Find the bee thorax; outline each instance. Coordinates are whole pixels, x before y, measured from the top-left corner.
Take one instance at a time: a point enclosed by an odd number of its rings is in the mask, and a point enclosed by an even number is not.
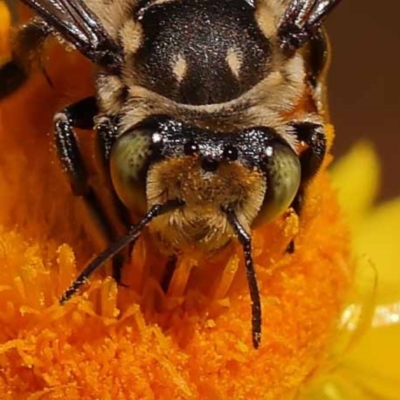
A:
[[[136,83],[180,103],[197,105],[204,104],[221,103],[237,98],[264,78],[271,52],[270,43],[262,34],[256,23],[252,7],[242,0],[224,0],[223,3],[210,0],[200,2],[183,0],[178,2],[165,2],[153,6],[143,12],[140,21],[144,34],[144,40],[141,47],[132,56],[132,61],[136,66]]]

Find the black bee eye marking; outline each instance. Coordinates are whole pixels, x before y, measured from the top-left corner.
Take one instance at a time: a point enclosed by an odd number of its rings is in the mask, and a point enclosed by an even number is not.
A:
[[[238,157],[238,152],[237,148],[231,145],[229,145],[225,147],[223,153],[223,157],[229,161],[236,161]]]
[[[198,144],[191,140],[184,144],[184,154],[187,156],[191,156],[195,154],[199,151],[199,147]]]
[[[201,164],[201,168],[205,171],[210,172],[214,172],[218,169],[219,163],[219,161],[214,158],[210,156],[204,156],[206,157],[202,158]]]

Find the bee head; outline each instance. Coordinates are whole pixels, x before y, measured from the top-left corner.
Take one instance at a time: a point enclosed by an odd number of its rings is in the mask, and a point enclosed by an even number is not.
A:
[[[121,136],[114,145],[111,157],[111,175],[116,192],[131,213],[139,218],[143,215],[155,204],[163,204],[175,198],[185,204],[181,209],[174,211],[174,217],[164,216],[164,224],[175,225],[167,229],[160,227],[159,232],[168,232],[171,238],[182,247],[182,241],[187,243],[204,242],[208,249],[221,247],[229,238],[228,229],[224,210],[233,209],[245,228],[274,219],[285,211],[297,193],[300,181],[300,165],[297,154],[273,129],[260,127],[249,128],[239,132],[215,132],[187,125],[167,117],[159,116],[150,118]]]

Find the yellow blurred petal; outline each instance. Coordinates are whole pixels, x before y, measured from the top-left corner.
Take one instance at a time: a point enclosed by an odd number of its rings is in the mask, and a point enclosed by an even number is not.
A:
[[[380,167],[378,158],[371,143],[365,141],[361,141],[353,147],[351,151],[337,163],[332,167],[332,176],[335,188],[337,189],[340,203],[343,209],[348,216],[351,227],[357,226],[371,206],[379,188]]]
[[[305,392],[301,394],[298,400],[366,400],[366,398],[362,392],[361,388],[360,388],[347,377],[340,374],[333,374],[331,375],[322,377],[314,382]]]
[[[350,353],[345,362],[344,367],[351,376],[351,379],[361,387],[366,396],[365,399],[375,399],[396,400],[400,400],[400,390],[399,386],[400,382],[400,324],[397,324],[371,329],[354,350]]]
[[[347,355],[340,365],[332,371],[317,378],[301,394],[297,400],[400,400],[400,394],[399,386],[400,382],[400,324],[396,322],[389,325],[371,328],[360,341]],[[380,306],[378,310],[382,313],[384,307]],[[379,321],[376,314],[373,322]],[[396,308],[400,310],[400,302]],[[400,317],[392,313],[392,317]]]
[[[399,234],[400,230],[400,198],[394,200],[384,203],[376,208],[360,223],[355,232],[355,251],[361,255],[367,255],[376,267],[378,271],[379,280],[377,304],[385,304],[400,301],[400,238]]]
[[[372,318],[372,328],[366,331],[363,321],[368,321],[368,314],[372,307],[369,303],[373,300],[373,296],[369,296],[368,286],[373,282],[371,270],[367,268],[362,268],[362,279],[356,279],[357,288],[356,299],[350,299],[350,306],[353,306],[353,314],[345,326],[345,331],[339,334],[339,340],[333,348],[333,357],[337,356],[337,350],[341,348],[346,350],[346,343],[353,345],[336,368],[313,382],[300,398],[306,400],[400,400],[400,241],[399,237],[400,227],[400,199],[395,199],[371,210],[358,225],[354,231],[355,250],[358,255],[365,255],[376,268],[378,272],[379,280],[377,291],[375,312]],[[366,317],[359,313],[357,309],[364,313]],[[365,334],[360,340],[360,332]],[[365,257],[360,257],[361,262]],[[349,307],[346,311],[352,311]]]
[[[340,320],[338,326],[336,335],[333,339],[334,342],[331,351],[331,358],[327,360],[327,368],[332,368],[342,361],[347,354],[360,340],[370,328],[374,315],[376,303],[377,287],[377,271],[373,264],[367,260],[360,258],[353,277],[353,286],[350,292]]]
[[[348,360],[348,354],[360,343],[360,339],[368,331],[374,314],[375,300],[377,281],[376,269],[368,260],[360,259],[354,274],[354,286],[349,294],[346,306],[344,310],[333,341],[330,354],[324,366],[301,393],[299,400],[366,400],[362,389],[357,383],[353,381],[353,374],[347,372]]]

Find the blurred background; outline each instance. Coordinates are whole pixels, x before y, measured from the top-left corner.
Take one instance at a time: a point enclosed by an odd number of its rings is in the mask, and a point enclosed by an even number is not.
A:
[[[328,19],[327,26],[333,49],[333,58],[329,79],[329,95],[332,120],[336,127],[336,135],[335,154],[343,154],[355,141],[366,137],[374,142],[381,158],[383,169],[381,197],[385,198],[400,194],[400,71],[399,67],[400,57],[400,23],[399,25],[400,2],[394,1],[378,2],[370,0],[344,0]]]
[[[343,0],[328,19],[327,26],[333,49],[333,58],[329,78],[329,94],[332,119],[336,127],[336,142],[334,151],[337,156],[344,154],[356,140],[369,139],[376,145],[383,166],[381,198],[387,198],[400,194],[400,73],[399,69],[400,55],[400,25],[397,20],[400,10],[400,2],[393,1],[379,2],[372,0]],[[15,4],[16,0],[7,0],[8,3]]]

